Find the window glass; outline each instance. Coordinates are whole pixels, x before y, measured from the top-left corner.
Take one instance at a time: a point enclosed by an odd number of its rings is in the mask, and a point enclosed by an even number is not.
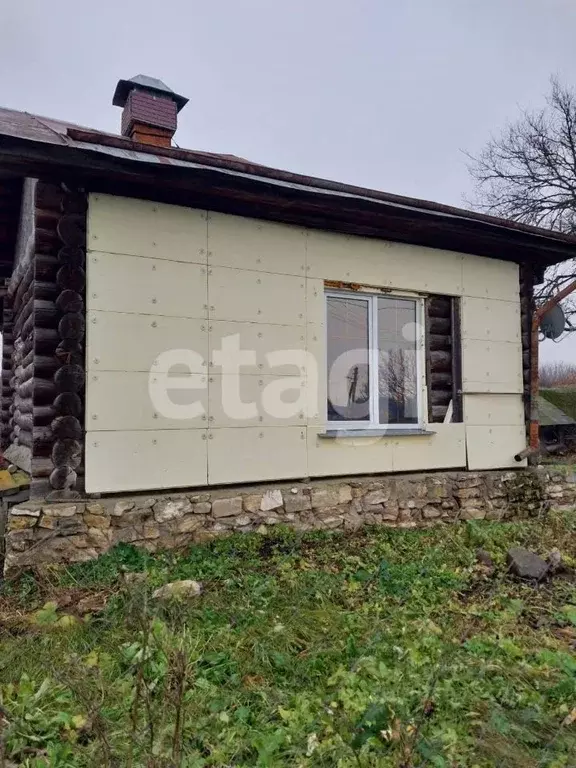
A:
[[[369,301],[361,299],[328,296],[327,301],[328,398],[328,421],[370,421],[369,337]]]
[[[417,371],[417,347],[416,302],[411,300],[378,297],[377,301],[378,355],[378,421],[382,424],[418,424]]]

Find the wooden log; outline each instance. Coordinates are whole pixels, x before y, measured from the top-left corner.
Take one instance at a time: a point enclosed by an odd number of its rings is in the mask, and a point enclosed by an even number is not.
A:
[[[36,352],[42,354],[53,353],[60,339],[57,329],[36,328],[34,334],[34,348]]]
[[[430,383],[432,389],[451,389],[452,385],[452,373],[435,372],[430,374]]]
[[[57,232],[60,239],[66,246],[81,247],[85,247],[86,243],[86,216],[83,214],[77,214],[71,213],[62,215],[57,226]]]
[[[61,207],[62,213],[71,214],[83,215],[84,220],[88,207],[88,202],[86,194],[74,191],[75,192],[66,192],[62,200]]]
[[[60,293],[55,302],[56,306],[61,313],[79,313],[83,312],[84,306],[84,302],[80,293],[68,289],[66,289]]]
[[[65,416],[69,415],[78,418],[80,417],[83,411],[83,406],[81,398],[76,393],[68,392],[63,392],[56,397],[53,405],[55,413],[61,416]]]
[[[34,374],[48,379],[54,376],[59,367],[59,363],[56,357],[44,355],[35,355],[33,360]]]
[[[58,247],[60,240],[56,229],[50,229],[37,227],[35,230],[35,251],[40,254],[52,254]]]
[[[432,406],[431,411],[432,418],[434,422],[439,423],[443,422],[447,412],[447,406]]]
[[[54,443],[52,451],[52,459],[55,467],[63,466],[67,465],[76,468],[80,465],[82,458],[82,443],[77,440],[68,439],[58,440]]]
[[[58,297],[59,289],[54,282],[35,280],[33,288],[35,298],[53,301]]]
[[[452,398],[452,390],[450,389],[448,390],[432,390],[429,395],[431,402],[432,406],[445,405],[447,406]]]
[[[52,404],[57,393],[54,382],[46,379],[35,377],[22,385],[20,388],[20,395],[34,398],[34,404],[41,405]]]
[[[72,363],[84,367],[85,357],[81,345],[78,341],[71,339],[63,339],[58,345],[55,351],[55,355],[62,365]]]
[[[68,289],[78,292],[80,292],[84,289],[86,280],[84,268],[70,265],[62,265],[57,273],[56,278],[57,285],[63,290]]]
[[[448,297],[432,296],[427,299],[427,313],[430,318],[450,318],[451,314],[451,299]]]
[[[63,246],[58,253],[58,261],[62,264],[67,264],[79,267],[84,267],[85,261],[85,252],[83,247]]]
[[[65,194],[61,185],[40,181],[36,184],[35,195],[35,208],[38,209],[52,210],[57,212],[61,211],[62,204]]]
[[[43,406],[37,406],[33,407],[33,414],[34,424],[37,426],[47,426],[51,424],[56,414],[54,406],[49,405],[45,405]]]
[[[452,358],[451,353],[442,351],[430,352],[430,369],[432,373],[441,372],[445,372],[447,373],[452,371]]]
[[[79,313],[69,312],[63,315],[58,325],[58,331],[62,339],[72,339],[77,340],[83,338],[85,331],[85,322],[83,314]]]
[[[56,417],[51,425],[52,432],[57,439],[70,439],[81,440],[83,436],[83,428],[80,422],[76,417],[69,415],[65,415]]]
[[[47,281],[55,280],[60,265],[57,258],[55,256],[48,254],[36,254],[35,261],[35,277],[40,280]]]
[[[451,319],[449,318],[429,317],[429,334],[450,335],[451,333]]]
[[[59,392],[78,392],[83,389],[85,376],[83,368],[79,365],[73,364],[68,364],[63,366],[55,373],[54,380],[56,387]]]
[[[56,490],[71,489],[75,486],[77,479],[77,472],[71,467],[67,465],[63,465],[55,468],[51,473],[49,479],[51,488]]]
[[[51,457],[38,457],[36,456],[32,458],[31,468],[32,470],[32,477],[39,478],[45,478],[49,477],[54,468],[54,466]]]
[[[436,334],[429,334],[428,339],[428,347],[430,351],[450,350],[452,346],[452,339],[450,335]]]

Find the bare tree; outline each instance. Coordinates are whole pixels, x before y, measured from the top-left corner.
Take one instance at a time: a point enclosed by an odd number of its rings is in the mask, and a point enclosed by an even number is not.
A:
[[[552,79],[546,107],[534,112],[523,111],[520,119],[510,125],[498,136],[493,136],[478,157],[470,156],[469,170],[475,182],[475,193],[469,203],[478,210],[520,222],[576,235],[576,92],[560,84],[556,79]],[[537,300],[543,301],[576,277],[576,259],[547,270],[544,283],[537,289]],[[563,305],[568,318],[576,321],[576,300],[568,300]]]
[[[554,362],[543,363],[540,368],[540,383],[541,387],[548,388],[568,386],[572,386],[576,385],[576,364],[564,361]]]

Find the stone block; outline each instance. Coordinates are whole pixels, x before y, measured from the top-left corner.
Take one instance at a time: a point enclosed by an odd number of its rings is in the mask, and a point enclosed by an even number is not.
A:
[[[364,508],[367,509],[374,505],[382,504],[389,500],[390,496],[389,492],[385,489],[378,489],[370,491],[364,496],[363,500]]]
[[[193,509],[189,499],[183,498],[176,500],[163,500],[155,503],[153,510],[155,520],[160,523],[166,522],[182,518],[185,514],[192,513]]]
[[[45,515],[49,515],[54,518],[59,518],[72,517],[76,515],[78,511],[77,506],[73,505],[53,504],[55,505],[47,505],[42,507],[42,511]]]
[[[135,500],[122,500],[115,503],[113,510],[111,514],[115,516],[120,516],[127,512],[131,510],[135,507]]]
[[[485,519],[487,512],[485,508],[473,507],[467,507],[460,510],[460,518],[466,520],[472,520]]]
[[[110,527],[110,518],[102,514],[94,514],[90,512],[85,512],[83,516],[83,521],[91,528],[105,529]]]
[[[339,505],[348,504],[352,499],[352,489],[350,485],[341,485],[338,489],[338,501]]]
[[[286,494],[284,500],[284,507],[287,513],[292,513],[310,510],[312,506],[310,495],[298,490],[296,494]]]
[[[243,508],[248,512],[252,513],[256,513],[260,511],[260,507],[262,500],[262,494],[251,494],[243,497]]]
[[[202,526],[203,522],[200,518],[192,516],[188,516],[183,518],[176,523],[176,531],[179,533],[189,533],[195,531]]]
[[[108,511],[106,509],[102,504],[95,502],[88,502],[85,507],[85,512],[94,515],[101,516],[108,515]]]
[[[211,511],[211,506],[210,502],[198,502],[193,504],[193,513],[197,515],[209,515]]]
[[[14,517],[9,519],[7,527],[8,531],[20,530],[34,527],[37,521],[37,518],[25,516],[18,517]]]
[[[311,500],[312,508],[321,508],[338,506],[339,500],[338,488],[335,486],[329,486],[324,488],[318,487],[313,487],[311,493]]]
[[[440,517],[442,513],[438,507],[431,505],[427,505],[422,509],[422,514],[424,518],[428,519]]]
[[[249,515],[240,515],[240,516],[234,519],[233,523],[235,527],[242,527],[250,525],[251,521],[251,519]]]
[[[260,510],[266,512],[281,508],[283,504],[282,492],[277,489],[264,492],[260,505]]]
[[[212,503],[212,514],[214,518],[222,518],[234,516],[241,514],[243,506],[242,497],[231,497],[233,498],[215,499]]]
[[[15,517],[26,516],[24,517],[39,518],[40,516],[40,509],[30,508],[26,507],[15,506],[10,509],[9,515]]]

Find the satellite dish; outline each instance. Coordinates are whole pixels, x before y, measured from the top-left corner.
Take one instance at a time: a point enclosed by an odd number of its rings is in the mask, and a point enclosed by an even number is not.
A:
[[[545,338],[554,340],[561,336],[565,329],[565,316],[561,306],[558,304],[554,306],[544,314],[540,322],[540,329]]]

